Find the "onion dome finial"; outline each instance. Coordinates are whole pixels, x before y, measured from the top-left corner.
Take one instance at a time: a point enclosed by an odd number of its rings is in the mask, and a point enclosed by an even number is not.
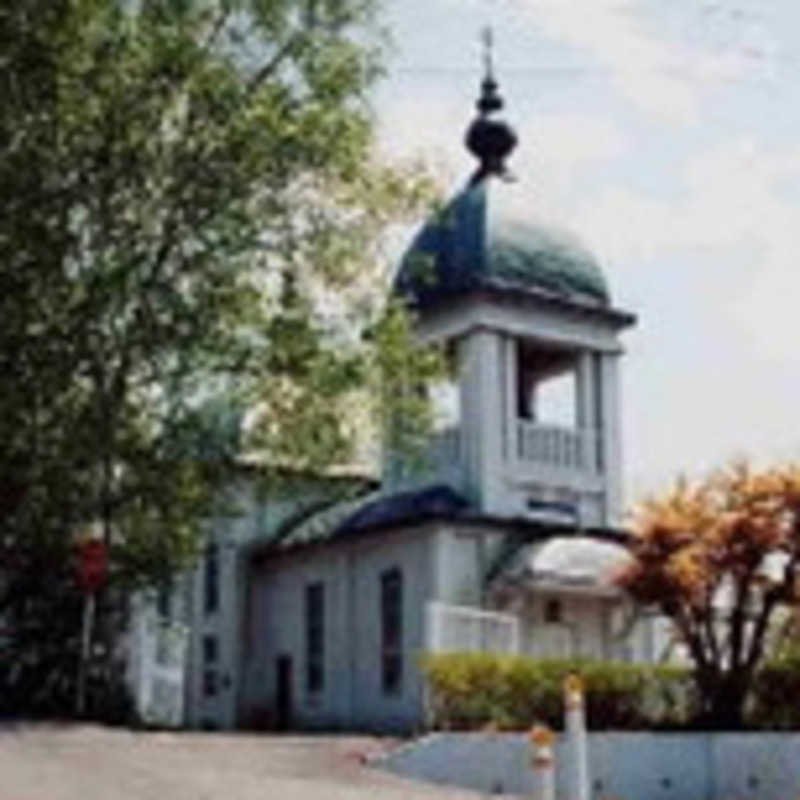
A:
[[[492,115],[501,110],[504,104],[494,75],[493,62],[493,38],[491,28],[486,28],[483,33],[485,74],[481,86],[481,93],[476,103],[478,115],[468,128],[465,139],[466,146],[480,162],[479,167],[472,179],[473,184],[490,174],[506,176],[507,172],[504,161],[517,145],[517,135],[505,121],[494,119]]]

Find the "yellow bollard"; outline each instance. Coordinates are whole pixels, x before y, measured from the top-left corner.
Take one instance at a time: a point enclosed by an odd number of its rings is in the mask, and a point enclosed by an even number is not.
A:
[[[532,745],[532,764],[534,771],[534,800],[555,800],[555,764],[554,751],[555,735],[553,731],[544,725],[537,725],[531,731],[529,735]]]
[[[578,675],[574,673],[569,673],[564,681],[564,692],[565,706],[568,711],[583,707],[583,700],[585,688],[583,679]]]

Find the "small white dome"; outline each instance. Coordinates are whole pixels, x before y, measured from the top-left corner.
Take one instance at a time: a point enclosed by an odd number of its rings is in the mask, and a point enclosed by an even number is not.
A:
[[[629,563],[632,557],[626,548],[615,543],[584,536],[553,537],[542,543],[531,544],[521,549],[507,573],[516,576],[526,575],[536,580],[551,580],[573,584],[611,586],[617,573]]]

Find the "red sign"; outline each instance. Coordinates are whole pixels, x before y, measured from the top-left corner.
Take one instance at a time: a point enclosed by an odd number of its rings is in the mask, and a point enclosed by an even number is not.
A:
[[[93,593],[106,582],[108,569],[108,554],[106,545],[100,540],[89,540],[80,544],[78,568],[78,581],[85,593]]]

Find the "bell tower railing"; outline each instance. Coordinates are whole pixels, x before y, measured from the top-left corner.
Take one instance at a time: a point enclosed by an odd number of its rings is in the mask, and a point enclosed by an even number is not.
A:
[[[516,419],[515,456],[520,462],[537,464],[564,470],[587,472],[597,472],[596,450],[599,444],[599,436],[597,431],[590,429],[572,429],[558,426],[535,423],[529,420]]]
[[[553,470],[555,474],[597,476],[602,472],[598,460],[599,449],[602,445],[600,432],[594,429],[580,428],[575,429],[549,424],[538,423],[525,419],[515,419],[512,424],[510,445],[508,449],[511,463],[523,468],[527,466]],[[432,433],[421,466],[421,471],[410,469],[394,475],[393,483],[399,486],[409,483],[440,481],[461,487],[465,472],[464,433],[460,426],[455,426]]]

